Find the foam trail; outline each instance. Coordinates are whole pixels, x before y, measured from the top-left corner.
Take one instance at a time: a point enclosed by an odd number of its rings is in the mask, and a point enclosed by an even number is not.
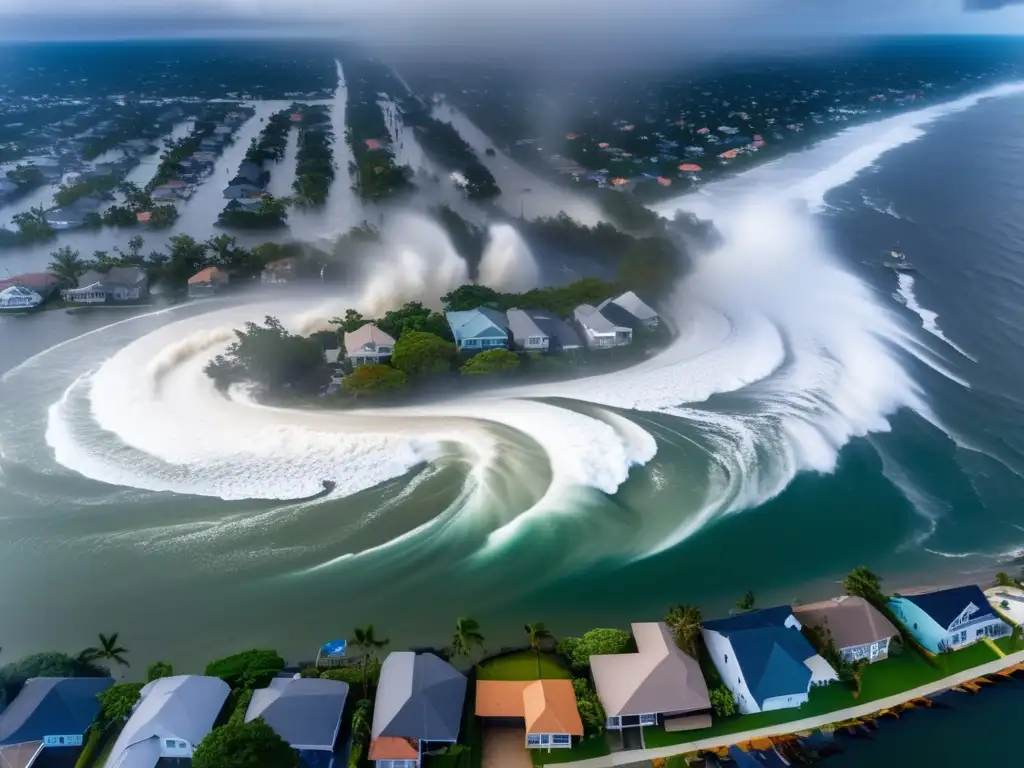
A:
[[[920,318],[922,328],[949,346],[961,355],[974,362],[978,361],[945,336],[937,321],[938,317],[937,313],[922,306],[919,302],[913,289],[915,284],[914,276],[904,273],[898,275],[898,287],[897,298],[910,310]]]

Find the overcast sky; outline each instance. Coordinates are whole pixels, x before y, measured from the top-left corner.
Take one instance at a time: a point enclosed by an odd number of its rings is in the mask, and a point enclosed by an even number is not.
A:
[[[769,41],[799,36],[825,40],[857,34],[898,33],[987,33],[1024,34],[1024,0],[513,0],[231,0],[0,0],[0,39],[49,39],[276,35],[363,36],[381,40],[413,40],[427,36],[456,39],[460,36],[523,37],[544,30],[579,39],[641,41],[645,36],[676,37],[681,45],[727,45],[730,40]]]

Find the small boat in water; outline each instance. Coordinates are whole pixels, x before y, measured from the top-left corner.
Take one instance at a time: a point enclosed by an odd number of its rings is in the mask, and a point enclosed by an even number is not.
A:
[[[898,272],[908,273],[909,272],[916,272],[916,268],[906,259],[906,255],[897,247],[890,250],[888,261],[884,262],[884,266]]]

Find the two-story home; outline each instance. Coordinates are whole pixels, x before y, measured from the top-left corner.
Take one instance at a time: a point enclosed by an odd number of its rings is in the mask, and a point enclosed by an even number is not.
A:
[[[420,768],[422,756],[437,747],[455,743],[459,736],[467,684],[466,677],[445,661],[430,653],[419,654],[409,651],[389,653],[382,666],[375,700],[368,757],[379,768]]]
[[[898,630],[886,617],[867,601],[860,597],[845,595],[827,601],[794,607],[793,611],[798,620],[805,626],[822,628],[829,636],[844,659],[850,663],[863,660],[873,663],[888,658],[890,640],[898,634]]]
[[[739,711],[744,714],[798,707],[807,701],[811,686],[828,684],[838,679],[835,671],[811,646],[801,632],[802,627],[789,606],[747,612],[727,618],[705,622],[702,627],[702,635],[712,660],[724,683],[732,693]]]
[[[584,304],[577,307],[574,311],[574,319],[580,328],[587,347],[592,349],[601,348],[608,348],[629,345],[632,341],[633,332],[630,327],[616,324],[603,315],[599,310],[591,305]]]
[[[188,294],[190,298],[199,298],[212,296],[228,285],[230,279],[228,273],[217,267],[206,267],[188,280]]]
[[[346,358],[355,367],[366,364],[377,364],[386,363],[391,356],[396,342],[392,337],[378,328],[374,323],[366,323],[356,330],[344,333],[344,344],[346,352]]]
[[[159,765],[177,765],[179,760],[189,764],[195,748],[211,730],[230,692],[229,686],[222,679],[206,676],[183,675],[157,679],[148,683],[141,689],[138,702],[115,742],[106,764],[107,768],[155,768]]]
[[[106,275],[91,269],[80,277],[76,288],[64,291],[63,296],[68,303],[89,304],[98,304],[108,302],[127,302],[140,301],[148,296],[148,277],[144,271],[137,267],[112,267]]]
[[[535,311],[514,308],[507,311],[506,316],[508,330],[515,348],[522,351],[545,352],[549,350],[551,343],[550,336],[545,332],[534,318]]]
[[[988,637],[997,638],[1011,634],[1012,628],[997,614],[980,588],[975,585],[970,585],[912,595],[898,595],[891,598],[887,604],[899,620],[924,648],[933,653],[938,653],[961,648]]]
[[[644,302],[632,291],[628,291],[617,297],[608,299],[598,305],[597,309],[608,319],[618,324],[627,326],[635,330],[641,327],[653,329],[660,325],[660,318],[656,311]]]
[[[596,655],[590,657],[590,664],[597,694],[606,713],[606,727],[610,732],[635,727],[641,729],[641,744],[643,727],[661,724],[670,732],[711,726],[709,692],[698,662],[680,649],[671,631],[665,623],[634,623],[631,627],[637,648],[637,653]]]
[[[506,348],[508,344],[508,332],[506,328],[506,317],[502,312],[486,307],[481,307],[470,310],[446,312],[446,318],[458,349],[465,352],[476,352],[499,348]]]

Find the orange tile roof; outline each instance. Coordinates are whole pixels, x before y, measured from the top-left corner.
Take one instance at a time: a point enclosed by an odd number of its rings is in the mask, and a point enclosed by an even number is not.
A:
[[[368,759],[373,760],[415,760],[419,758],[419,750],[416,740],[402,737],[381,737],[375,740],[371,741]]]
[[[216,267],[207,267],[202,270],[193,276],[188,280],[188,284],[196,284],[200,283],[211,282],[215,280],[221,271]]]
[[[482,717],[521,717],[525,719],[527,733],[565,733],[575,736],[583,736],[583,725],[577,709],[575,693],[571,681],[563,679],[547,679],[530,681],[478,681],[476,687],[476,715]]]

